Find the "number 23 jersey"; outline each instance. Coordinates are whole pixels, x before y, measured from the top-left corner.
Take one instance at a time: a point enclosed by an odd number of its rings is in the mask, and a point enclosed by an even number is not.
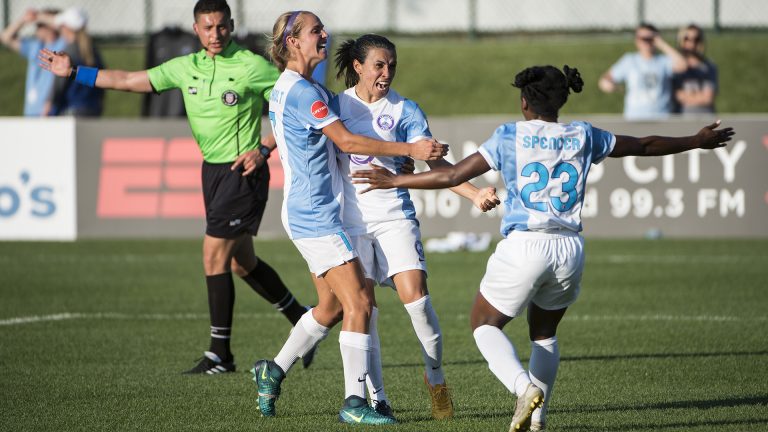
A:
[[[507,190],[505,202],[505,212],[501,225],[501,234],[506,237],[510,231],[534,231],[567,230],[578,232],[582,230],[581,215],[586,180],[591,164],[597,164],[610,154],[616,142],[615,136],[611,133],[597,128],[586,122],[576,121],[566,124],[534,120],[502,124],[478,150],[493,170],[500,171]]]

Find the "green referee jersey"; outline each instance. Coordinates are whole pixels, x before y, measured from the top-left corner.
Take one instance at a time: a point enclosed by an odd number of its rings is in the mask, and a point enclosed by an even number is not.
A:
[[[159,93],[176,87],[182,91],[188,119],[193,135],[201,150],[204,160],[211,163],[221,163],[232,162],[242,153],[256,148],[260,145],[261,117],[263,105],[267,100],[280,73],[271,63],[232,41],[222,52],[212,58],[207,56],[205,50],[172,59],[147,71],[154,90]]]

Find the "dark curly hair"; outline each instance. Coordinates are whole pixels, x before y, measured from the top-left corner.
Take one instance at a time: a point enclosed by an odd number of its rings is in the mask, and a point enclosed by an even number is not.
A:
[[[366,34],[354,39],[350,39],[343,42],[336,52],[335,57],[335,63],[338,70],[337,79],[339,79],[343,76],[347,87],[351,87],[357,84],[359,77],[353,67],[353,61],[356,60],[361,63],[364,63],[369,50],[373,48],[384,48],[396,55],[396,47],[390,40],[383,36],[375,34]]]
[[[562,71],[553,66],[535,66],[527,68],[516,75],[513,86],[521,90],[521,96],[525,98],[534,113],[544,116],[556,117],[560,109],[566,102],[571,89],[577,93],[582,91],[584,83],[577,69],[565,65]]]

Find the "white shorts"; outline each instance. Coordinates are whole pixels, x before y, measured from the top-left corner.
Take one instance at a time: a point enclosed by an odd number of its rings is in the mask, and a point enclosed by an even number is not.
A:
[[[391,277],[399,273],[410,270],[423,270],[426,274],[426,266],[424,253],[418,221],[412,220],[397,220],[368,225],[368,233],[352,236],[354,248],[357,252],[366,277],[380,284],[394,287]]]
[[[539,307],[546,310],[558,310],[569,306],[575,302],[579,294],[581,278],[584,265],[584,240],[578,233],[567,231],[551,233],[520,231],[511,231],[507,238],[498,243],[495,251],[489,259],[486,271],[480,285],[480,293],[492,306],[505,315],[512,317],[519,316],[531,301]]]
[[[358,256],[352,245],[348,235],[343,230],[341,232],[326,236],[314,238],[310,238],[294,239],[293,242],[307,263],[310,271],[318,277],[322,276],[329,270],[352,260]]]

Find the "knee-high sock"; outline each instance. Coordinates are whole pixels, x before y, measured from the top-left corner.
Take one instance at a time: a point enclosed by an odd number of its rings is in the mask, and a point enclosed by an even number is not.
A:
[[[294,326],[306,311],[306,310],[295,298],[282,281],[274,269],[261,259],[259,259],[258,263],[250,273],[242,278],[251,288],[280,311]]]
[[[367,334],[345,331],[341,331],[339,337],[340,348],[344,371],[345,383],[345,399],[353,395],[360,397],[365,399],[365,391],[366,377],[369,372],[369,354],[371,347],[371,337]]]
[[[427,378],[430,384],[443,384],[445,380],[442,365],[442,358],[443,350],[442,335],[437,315],[434,310],[431,303],[430,296],[426,295],[418,300],[404,305],[406,310],[411,317],[412,325],[422,348],[422,352],[425,364],[425,370]]]
[[[235,294],[234,284],[231,272],[217,274],[219,275],[206,276],[206,282],[208,293],[208,300],[210,320],[210,345],[209,350],[219,356],[223,362],[230,362],[233,356],[230,350],[230,342]]]
[[[476,343],[481,353],[488,363],[490,369],[509,391],[519,396],[523,394],[528,385],[531,381],[517,356],[516,351],[512,343],[500,329],[496,327],[488,325],[484,325],[475,329],[473,333]]]
[[[380,342],[377,323],[378,317],[378,308],[373,306],[369,326],[369,332],[371,339],[371,348],[369,354],[369,369],[366,382],[371,401],[387,401],[386,393],[384,389]]]
[[[286,374],[299,357],[301,357],[308,351],[327,336],[330,329],[318,323],[314,318],[311,309],[304,314],[293,328],[289,336],[278,355],[275,357],[274,361]]]
[[[532,350],[529,365],[529,377],[534,384],[543,390],[545,397],[543,405],[532,413],[532,420],[543,423],[546,415],[548,404],[550,402],[560,360],[560,356],[558,344],[556,336],[544,340],[532,341]]]

